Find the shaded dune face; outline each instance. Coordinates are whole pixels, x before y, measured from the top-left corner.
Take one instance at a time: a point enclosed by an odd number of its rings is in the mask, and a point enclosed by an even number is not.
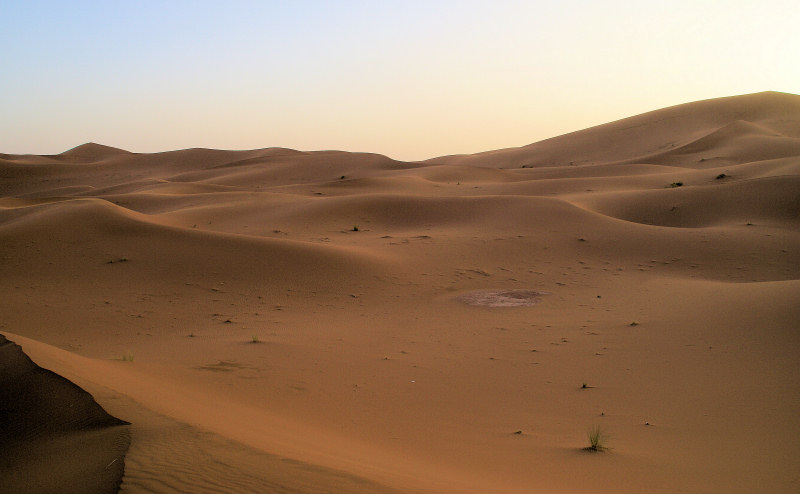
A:
[[[68,380],[35,364],[24,352],[20,346],[0,335],[0,401],[4,404],[0,413],[4,426],[0,433],[0,442],[28,440],[52,434],[123,425],[128,423],[110,415],[86,392]]]
[[[35,364],[20,347],[0,334],[0,448],[3,452],[0,466],[4,487],[13,492],[116,492],[120,484],[124,468],[124,456],[129,441],[125,422],[108,414],[88,393],[68,380]]]
[[[103,477],[130,433],[123,492],[414,492],[418,493],[637,492],[792,492],[799,481],[798,427],[800,335],[800,96],[770,92],[678,105],[516,148],[405,163],[377,154],[273,148],[237,151],[194,149],[144,154],[89,143],[54,156],[0,154],[0,325],[36,362],[89,389],[107,410],[134,423],[120,427],[74,386],[35,366],[11,341],[0,345],[2,448],[15,448],[13,469],[5,455],[0,480],[13,479],[23,492],[48,492],[32,483],[56,463],[74,479]],[[604,453],[586,455],[586,431],[596,424],[608,429],[611,441]]]

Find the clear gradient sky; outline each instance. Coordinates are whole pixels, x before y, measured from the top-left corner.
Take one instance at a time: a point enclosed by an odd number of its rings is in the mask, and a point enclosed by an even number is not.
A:
[[[115,1],[0,1],[0,153],[57,153],[89,141],[143,153],[195,147],[248,149],[277,146],[306,150],[334,149],[375,152],[407,160],[517,146],[640,113],[690,101],[769,90],[800,93],[800,9],[796,0],[562,1],[379,0],[363,1]]]

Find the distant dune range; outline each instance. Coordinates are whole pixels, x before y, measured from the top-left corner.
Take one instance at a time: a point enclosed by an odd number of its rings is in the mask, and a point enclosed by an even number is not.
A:
[[[627,492],[791,492],[800,490],[800,359],[800,96],[769,92],[678,105],[516,148],[405,163],[375,154],[273,148],[245,151],[193,149],[143,155],[92,143],[50,156],[0,154],[0,331],[36,362],[92,394],[102,408],[130,425],[100,429],[83,427],[14,440],[13,460],[0,460],[0,486],[12,481],[24,492],[40,492],[69,475],[96,484],[111,474],[104,469],[70,470],[79,458],[125,457],[121,492],[405,492],[428,493]],[[62,407],[50,393],[40,393],[19,416],[44,416]],[[589,453],[586,431],[595,425],[610,433],[606,452]],[[491,293],[514,298],[511,303],[491,304]],[[533,293],[536,303],[515,302]]]

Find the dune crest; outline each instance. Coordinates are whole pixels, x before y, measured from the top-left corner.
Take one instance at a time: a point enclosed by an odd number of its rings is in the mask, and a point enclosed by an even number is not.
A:
[[[127,429],[118,427],[130,424],[108,414],[88,393],[68,380],[35,364],[23,351],[20,346],[0,335],[0,420],[3,426],[0,430],[0,474],[3,480],[3,488],[11,492],[117,492],[122,480],[125,455],[129,441]]]
[[[81,161],[96,161],[120,155],[133,154],[128,151],[108,146],[90,142],[77,146],[58,155],[57,156],[63,159]]]
[[[790,138],[800,139],[796,118],[800,110],[800,96],[792,94],[773,92],[760,93],[688,103],[650,112],[567,134],[517,148],[512,148],[469,155],[435,158],[432,163],[455,163],[481,166],[489,163],[493,166],[505,168],[524,166],[530,167],[599,164],[617,162],[630,162],[647,163],[646,157],[682,146],[717,131],[738,121],[774,126]]]

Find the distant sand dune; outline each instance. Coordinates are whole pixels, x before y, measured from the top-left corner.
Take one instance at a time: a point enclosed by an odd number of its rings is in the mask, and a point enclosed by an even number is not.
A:
[[[788,122],[777,128],[795,129],[797,115],[800,110],[800,101],[796,95],[771,92],[765,92],[750,95],[716,99],[670,107],[557,137],[522,147],[475,154],[433,159],[434,163],[456,163],[467,164],[492,163],[496,166],[504,168],[526,165],[531,166],[559,166],[569,164],[596,164],[627,160],[639,160],[643,157],[688,144],[736,121],[759,122]]]
[[[131,154],[130,152],[120,149],[94,143],[87,143],[63,152],[55,157],[68,161],[82,161],[93,162],[121,155],[126,155]]]

